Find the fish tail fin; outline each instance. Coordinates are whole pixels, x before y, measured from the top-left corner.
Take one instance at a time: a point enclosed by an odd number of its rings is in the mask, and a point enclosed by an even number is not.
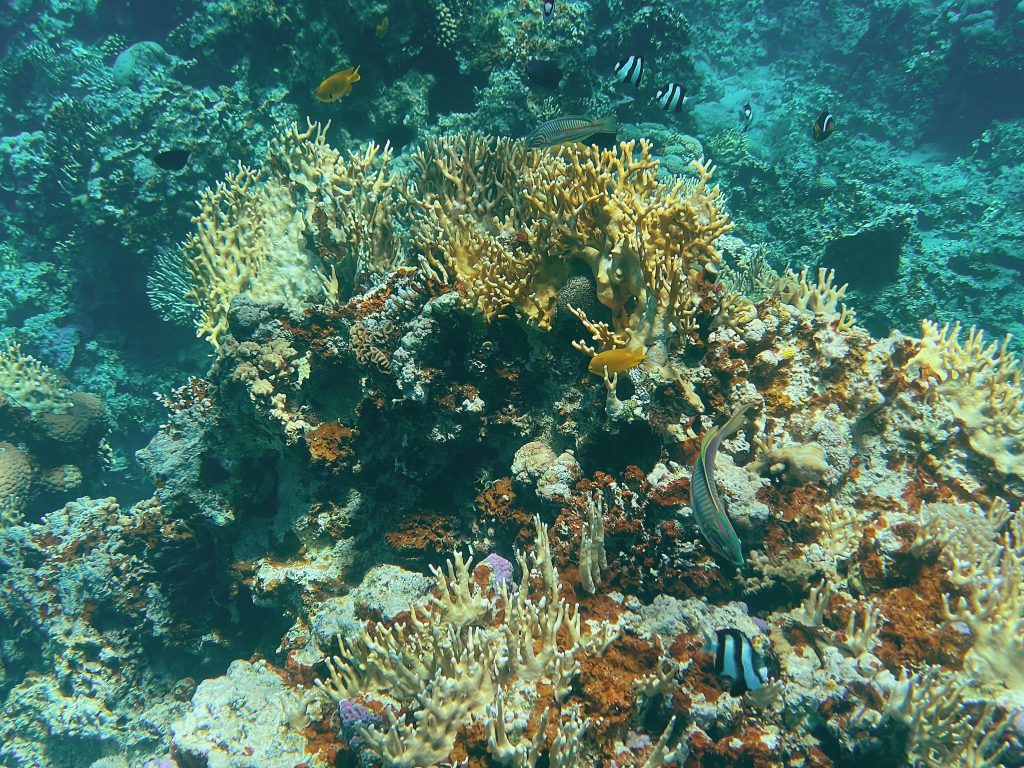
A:
[[[601,118],[594,124],[598,132],[614,134],[618,132],[618,125],[617,120],[613,115],[608,117]]]

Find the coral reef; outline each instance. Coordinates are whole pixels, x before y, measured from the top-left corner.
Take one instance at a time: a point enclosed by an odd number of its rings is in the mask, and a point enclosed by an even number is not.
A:
[[[5,478],[0,493],[0,504],[5,522],[20,521],[26,514],[37,515],[82,493],[103,488],[109,467],[111,452],[106,439],[109,432],[108,419],[102,401],[92,394],[70,391],[63,377],[22,351],[18,343],[8,341],[0,352],[0,442],[0,460]]]
[[[4,698],[0,764],[87,766],[102,758],[194,765],[580,766],[917,764],[993,766],[1020,760],[1022,505],[1019,362],[1005,345],[925,323],[922,336],[871,337],[844,304],[846,291],[829,270],[773,273],[760,251],[729,231],[725,199],[702,162],[686,180],[665,175],[645,143],[532,152],[519,143],[464,134],[430,141],[403,159],[373,145],[344,156],[314,124],[274,139],[262,169],[243,169],[203,195],[196,228],[161,284],[190,308],[216,353],[209,370],[161,396],[167,420],[138,458],[155,486],[153,498],[123,509],[113,499],[79,501],[27,522],[8,512],[0,545],[0,655]],[[724,629],[765,660],[765,678],[740,687],[715,664]],[[744,556],[723,556],[690,500],[700,471]],[[0,445],[0,494],[20,501],[35,483],[33,459],[21,446]],[[594,376],[592,361],[633,345],[644,352],[636,364]],[[743,415],[722,432],[704,469],[700,444],[735,411]]]
[[[882,337],[895,327],[914,334],[921,317],[1021,335],[1019,207],[1021,124],[1007,91],[1019,86],[1021,10],[1008,3],[996,10],[971,2],[812,5],[794,2],[770,13],[742,2],[678,4],[665,0],[591,0],[565,3],[547,16],[542,3],[439,0],[312,4],[293,0],[222,0],[176,4],[100,3],[93,0],[13,1],[0,8],[0,228],[5,279],[0,282],[0,330],[28,354],[67,376],[73,389],[98,393],[111,416],[112,484],[137,499],[149,493],[130,460],[161,420],[152,396],[204,371],[204,349],[151,312],[141,293],[148,276],[159,315],[187,327],[195,321],[195,304],[173,300],[186,285],[173,246],[189,235],[194,191],[240,163],[257,168],[279,126],[309,115],[326,126],[343,155],[371,141],[397,148],[435,140],[444,131],[522,137],[543,120],[569,113],[616,117],[622,127],[616,141],[647,139],[662,170],[685,177],[693,160],[715,163],[741,233],[781,273],[789,264],[834,269],[865,327]],[[317,102],[314,89],[331,71],[359,65],[363,80],[343,102]],[[643,87],[635,93],[609,76],[617,59],[642,51],[649,65]],[[667,114],[649,97],[670,78],[694,96],[681,114]],[[829,145],[812,146],[808,126],[822,108],[836,109],[840,131]],[[557,66],[560,85],[551,91],[529,79],[530,62]],[[720,322],[736,322],[733,300],[724,296]],[[737,109],[752,103],[753,122],[737,124]]]

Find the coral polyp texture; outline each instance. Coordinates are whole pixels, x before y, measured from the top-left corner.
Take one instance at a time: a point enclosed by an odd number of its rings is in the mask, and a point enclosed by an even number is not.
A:
[[[669,175],[645,142],[532,150],[517,141],[464,134],[428,139],[406,156],[375,145],[341,154],[313,124],[283,130],[259,169],[242,168],[202,195],[194,232],[151,282],[157,306],[189,315],[217,352],[208,371],[161,395],[167,420],[138,458],[153,483],[153,497],[126,509],[111,499],[82,499],[41,517],[20,512],[39,467],[22,446],[0,443],[0,491],[9,506],[0,543],[0,654],[5,701],[0,726],[0,760],[6,765],[158,765],[272,768],[355,766],[973,766],[1018,765],[1024,757],[1024,542],[1020,365],[1007,344],[925,323],[921,339],[895,332],[878,340],[860,327],[830,269],[775,271],[731,230],[727,198],[704,161]]]

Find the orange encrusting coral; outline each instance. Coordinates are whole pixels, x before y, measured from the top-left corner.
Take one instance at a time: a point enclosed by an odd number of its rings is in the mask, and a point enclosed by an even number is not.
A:
[[[457,547],[450,518],[435,513],[424,513],[410,516],[402,520],[396,529],[385,534],[386,541],[397,550],[404,553],[430,552],[435,554],[453,551]]]
[[[354,452],[353,442],[358,435],[358,431],[335,421],[321,424],[304,435],[309,451],[311,459],[315,462],[330,466],[334,471],[338,471],[345,466],[352,457]]]

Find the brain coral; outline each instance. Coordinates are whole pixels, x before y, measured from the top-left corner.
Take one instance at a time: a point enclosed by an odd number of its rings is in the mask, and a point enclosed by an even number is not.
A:
[[[4,442],[0,444],[0,504],[4,505],[13,516],[20,511],[29,492],[32,481],[32,468],[30,460],[15,446],[10,443]]]
[[[44,413],[39,416],[40,423],[47,436],[56,441],[65,445],[74,445],[82,442],[94,431],[100,427],[103,421],[103,404],[95,395],[79,392],[75,392],[69,395],[69,407],[67,413]]]

